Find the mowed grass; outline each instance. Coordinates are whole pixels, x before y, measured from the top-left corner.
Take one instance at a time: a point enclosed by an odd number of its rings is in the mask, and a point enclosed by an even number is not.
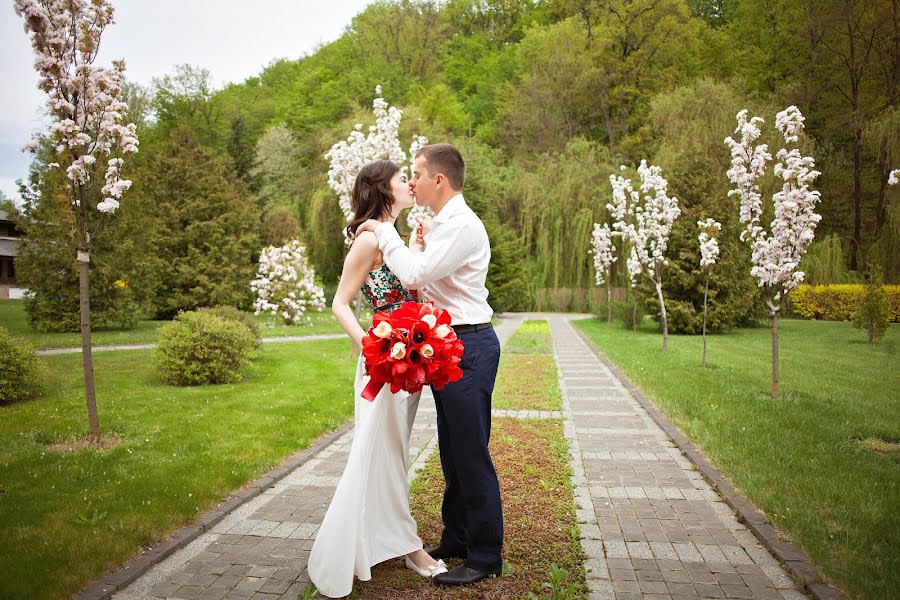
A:
[[[0,326],[9,330],[11,334],[24,339],[37,348],[81,347],[81,334],[77,332],[57,333],[41,333],[33,331],[28,324],[23,300],[2,300],[0,304]],[[256,317],[261,326],[261,336],[266,337],[276,337],[338,333],[342,332],[329,309],[319,312],[309,312],[311,322],[307,324],[289,326],[277,323],[270,317],[262,315]],[[92,330],[92,344],[96,346],[103,345],[134,344],[153,343],[157,341],[159,328],[169,321],[163,320],[140,320],[134,329],[126,330]],[[371,323],[371,311],[363,311],[359,321],[367,328]]]
[[[538,320],[526,320],[509,339],[503,349],[497,381],[492,400],[492,408],[507,410],[561,410],[561,398],[558,386],[557,368],[552,353],[552,345],[548,321]]]
[[[580,546],[568,462],[568,447],[563,434],[561,421],[500,418],[493,420],[490,448],[500,484],[504,516],[504,574],[498,578],[488,579],[471,586],[442,588],[411,572],[397,559],[373,567],[371,581],[356,583],[352,598],[390,600],[398,598],[462,598],[471,599],[494,598],[525,598],[530,591],[542,597],[542,585],[549,577],[551,564],[556,564],[570,573],[564,583],[572,594],[558,598],[583,598],[587,596],[583,563],[584,557]],[[440,510],[445,485],[437,451],[428,460],[411,485],[410,506],[418,527],[418,533],[425,545],[438,543],[442,530]],[[453,559],[446,561],[451,569],[463,561]]]
[[[869,347],[863,334],[847,323],[788,320],[780,322],[781,398],[770,399],[771,338],[769,328],[746,329],[708,338],[708,369],[700,368],[701,340],[700,336],[670,336],[668,354],[660,353],[660,333],[644,328],[635,333],[596,319],[574,322],[696,445],[776,524],[808,552],[823,572],[857,598],[887,598],[900,588],[900,455],[889,450],[900,440],[900,326],[892,325],[882,342]]]
[[[356,358],[344,339],[297,343],[265,345],[241,384],[180,388],[158,384],[150,368],[151,351],[122,351],[96,354],[95,365],[100,423],[105,436],[113,436],[118,443],[103,452],[91,448],[61,454],[50,447],[82,436],[87,427],[79,355],[45,357],[48,375],[43,398],[0,408],[0,571],[0,598],[63,598],[172,530],[187,523],[245,483],[311,443],[316,437],[348,420],[353,410],[352,376]]]

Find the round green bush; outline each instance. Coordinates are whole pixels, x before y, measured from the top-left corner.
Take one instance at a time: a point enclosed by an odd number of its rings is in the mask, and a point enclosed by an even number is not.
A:
[[[242,369],[250,363],[256,342],[253,336],[245,325],[224,318],[210,311],[180,312],[176,319],[161,328],[159,340],[153,356],[154,367],[163,382],[176,385],[197,385],[239,382],[242,377]]]
[[[239,323],[247,327],[256,341],[256,347],[261,346],[261,338],[260,327],[258,322],[253,314],[241,310],[233,306],[225,305],[219,305],[219,306],[197,309],[202,312],[207,312],[218,316],[227,320]]]
[[[0,404],[7,404],[28,399],[33,396],[38,387],[40,369],[34,349],[29,343],[13,336],[4,328],[0,327]]]

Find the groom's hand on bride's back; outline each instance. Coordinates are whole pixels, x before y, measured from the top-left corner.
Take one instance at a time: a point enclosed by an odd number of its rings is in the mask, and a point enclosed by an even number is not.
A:
[[[373,219],[369,219],[364,222],[357,228],[356,233],[357,238],[361,233],[365,231],[369,231],[374,233],[377,226],[381,224],[381,222]]]

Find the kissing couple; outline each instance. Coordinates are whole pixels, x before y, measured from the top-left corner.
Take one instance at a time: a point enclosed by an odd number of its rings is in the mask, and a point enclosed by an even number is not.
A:
[[[440,539],[424,549],[409,507],[409,440],[421,393],[392,392],[385,385],[372,403],[360,396],[368,381],[363,356],[359,357],[355,378],[355,431],[347,464],[317,535],[308,562],[308,575],[320,594],[335,598],[351,594],[354,576],[364,581],[371,579],[371,566],[401,556],[409,569],[442,585],[466,585],[500,574],[502,566],[503,525],[499,483],[488,447],[491,424],[491,399],[500,358],[500,344],[491,323],[492,313],[485,284],[491,253],[485,226],[462,197],[466,166],[459,150],[448,143],[423,146],[415,155],[412,178],[408,181],[397,164],[381,160],[363,166],[354,183],[351,204],[353,217],[346,230],[352,240],[332,306],[333,315],[359,351],[366,333],[354,316],[351,305],[360,288],[374,311],[392,311],[406,301],[428,301],[450,313],[452,326],[465,348],[460,364],[462,378],[434,390],[439,453],[446,486],[441,509],[443,529]],[[415,204],[430,208],[436,214],[430,224],[419,223],[408,247],[394,226],[399,213]],[[444,559],[463,559],[463,563],[449,570]]]

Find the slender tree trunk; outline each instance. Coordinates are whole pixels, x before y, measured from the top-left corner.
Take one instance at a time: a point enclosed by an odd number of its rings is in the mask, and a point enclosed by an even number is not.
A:
[[[707,342],[706,336],[707,326],[707,305],[709,281],[709,275],[707,271],[706,283],[704,295],[702,339],[703,343],[702,350],[702,367],[706,368]]]
[[[633,310],[632,319],[633,331],[637,332],[636,331],[637,319],[636,321],[637,305],[637,299],[633,297],[632,299],[633,301]]]
[[[780,392],[779,383],[779,368],[778,345],[778,329],[777,312],[772,312],[771,317],[772,345],[772,385],[771,394],[772,398],[778,398]]]
[[[661,319],[663,336],[662,345],[662,352],[667,352],[667,341],[668,335],[666,310],[661,288],[661,281],[657,278],[655,283],[661,310]]]
[[[609,278],[609,269],[607,272],[607,294],[608,324],[611,324],[612,320],[611,301],[611,286]]]
[[[79,251],[77,257],[79,272],[80,320],[82,339],[82,353],[85,393],[88,416],[89,431],[90,437],[97,441],[100,436],[100,427],[97,409],[92,359],[90,312],[89,295],[89,252]]]
[[[862,139],[862,131],[854,124],[853,147],[853,213],[854,217],[853,234],[851,241],[850,270],[858,270],[859,266],[858,257],[860,251],[861,241],[862,184],[861,180],[862,170],[861,153]]]

